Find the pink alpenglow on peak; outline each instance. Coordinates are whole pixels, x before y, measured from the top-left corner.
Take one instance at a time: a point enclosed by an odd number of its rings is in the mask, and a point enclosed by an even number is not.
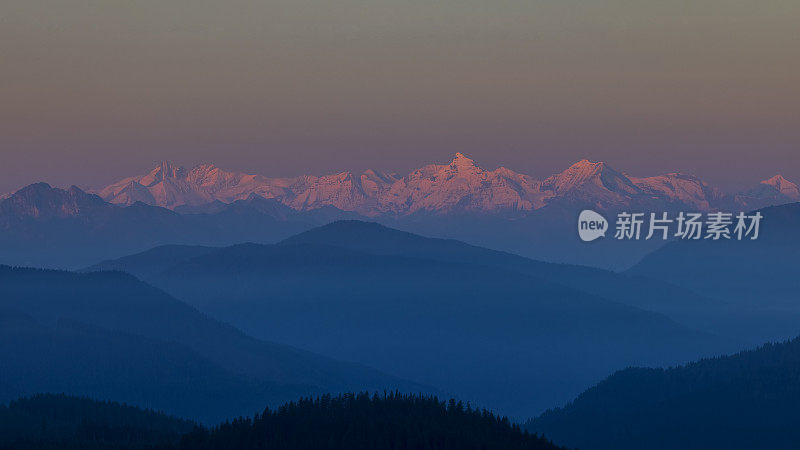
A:
[[[762,181],[751,189],[735,196],[737,203],[738,203],[749,209],[755,209],[767,206],[773,206],[793,202],[800,201],[800,192],[797,185],[787,180],[782,175],[776,175],[768,179]]]
[[[553,192],[555,196],[569,201],[595,205],[601,208],[629,204],[632,197],[641,196],[642,192],[628,177],[612,168],[603,162],[593,162],[584,159],[574,164],[564,171],[548,178],[542,183],[542,189]]]
[[[143,176],[124,179],[99,191],[98,195],[107,201],[113,203],[130,205],[138,201],[168,208],[173,208],[183,205],[199,205],[211,202],[215,199],[209,194],[195,188],[193,184],[187,181],[188,172],[185,168],[175,166],[165,160],[149,173]],[[149,192],[149,197],[144,191]]]
[[[797,185],[785,179],[782,175],[778,174],[766,180],[761,181],[761,183],[773,187],[781,194],[795,200],[800,200],[800,190]]]
[[[325,207],[332,207],[372,217],[382,215],[402,216],[418,213],[446,214],[451,213],[485,213],[533,211],[548,205],[591,205],[600,208],[619,208],[656,204],[664,202],[702,211],[710,211],[734,205],[751,208],[800,200],[798,186],[778,175],[762,182],[754,189],[743,194],[726,195],[694,176],[678,173],[639,178],[626,175],[601,161],[581,160],[559,173],[542,180],[502,167],[492,170],[483,169],[463,153],[457,152],[449,163],[426,165],[404,176],[369,169],[360,174],[345,172],[323,176],[307,175],[290,178],[270,178],[254,174],[226,171],[212,164],[202,164],[190,169],[163,162],[146,175],[124,179],[97,192],[106,201],[126,205],[140,202],[170,208],[186,205],[200,205],[212,202],[229,203],[257,196],[275,200],[296,210],[313,210]]]
[[[712,209],[715,202],[722,200],[723,195],[718,189],[711,187],[695,176],[678,173],[670,173],[664,175],[642,178],[630,178],[633,183],[648,195],[661,196],[682,202],[683,203],[704,211]]]
[[[546,194],[542,194],[539,188],[540,183],[530,177],[516,173],[508,169],[500,168],[493,171],[487,171],[479,167],[470,159],[460,153],[456,153],[455,158],[447,165],[429,165],[415,171],[397,181],[379,201],[383,211],[395,214],[409,214],[419,212],[433,212],[444,213],[457,211],[468,212],[483,212],[503,210],[531,210],[543,206]]]

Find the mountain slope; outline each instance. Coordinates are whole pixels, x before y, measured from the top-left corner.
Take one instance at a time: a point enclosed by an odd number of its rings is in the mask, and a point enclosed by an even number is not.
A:
[[[159,274],[184,261],[216,251],[218,247],[179,245],[166,245],[153,248],[143,252],[116,259],[103,261],[82,270],[82,272],[107,271],[117,271],[130,273],[142,279],[146,279]]]
[[[7,399],[34,392],[61,391],[134,402],[181,414],[187,417],[218,418],[241,413],[260,404],[273,404],[311,393],[360,389],[399,389],[416,391],[424,388],[358,365],[339,362],[286,346],[253,339],[232,327],[206,317],[193,308],[126,274],[110,272],[85,274],[0,267],[0,310],[7,321],[2,342],[4,371],[0,371],[2,394]],[[179,401],[193,393],[192,389],[200,391],[194,397],[199,404]],[[213,403],[217,395],[221,406]],[[114,396],[123,393],[132,397]]]
[[[704,448],[749,449],[754,448],[795,449],[800,438],[800,415],[796,406],[800,398],[800,338],[779,344],[768,344],[758,349],[724,357],[700,361],[684,366],[667,369],[632,368],[620,371],[583,393],[564,407],[549,411],[529,423],[528,430],[545,434],[560,443],[585,449],[653,449]]]
[[[646,312],[566,287],[528,273],[472,263],[438,260],[421,253],[414,255],[383,254],[331,245],[290,241],[274,246],[248,244],[224,248],[187,259],[146,279],[212,315],[263,338],[280,341],[342,359],[358,361],[401,376],[440,386],[471,400],[520,416],[563,400],[617,367],[635,363],[661,364],[703,354],[715,353],[726,346],[720,340],[679,326],[662,315]]]
[[[35,320],[27,315],[2,312],[0,316],[0,367],[0,401],[4,402],[22,396],[43,392],[59,392],[102,399],[116,399],[143,407],[156,409],[210,423],[260,408],[259,402],[277,403],[314,392],[310,385],[285,385],[257,380],[225,368],[181,344],[114,331],[66,320],[50,324]]]
[[[726,302],[696,317],[707,325],[692,321],[684,321],[702,329],[712,328],[716,333],[739,336],[749,345],[756,345],[761,342],[786,339],[797,334],[797,324],[800,319],[800,273],[798,255],[800,243],[797,231],[800,226],[800,204],[795,203],[758,210],[762,215],[758,240],[689,240],[672,242],[648,255],[625,273],[632,276],[656,280],[691,290],[702,296],[722,299]]]

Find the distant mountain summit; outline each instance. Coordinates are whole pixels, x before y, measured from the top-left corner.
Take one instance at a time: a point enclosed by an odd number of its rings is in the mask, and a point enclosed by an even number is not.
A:
[[[544,205],[544,199],[550,194],[541,192],[539,181],[502,167],[492,171],[486,171],[475,164],[473,160],[457,152],[450,164],[440,165],[433,164],[423,167],[396,181],[383,196],[377,199],[382,211],[403,215],[424,211],[444,213],[460,211],[474,211],[488,212],[502,210],[529,210],[536,209]]]
[[[557,199],[575,201],[602,206],[625,204],[629,202],[634,198],[642,195],[642,191],[627,176],[609,167],[605,162],[592,162],[588,160],[581,160],[559,174],[547,178],[543,183],[542,188],[547,191],[552,191]]]
[[[725,194],[696,177],[692,175],[677,173],[670,173],[665,175],[643,178],[629,178],[646,195],[664,198],[690,206],[702,211],[710,210],[721,206],[727,200]]]
[[[139,201],[147,204],[173,208],[183,205],[197,205],[211,202],[214,198],[209,193],[197,188],[196,181],[195,172],[202,170],[203,165],[189,171],[182,167],[176,167],[170,163],[165,161],[144,176],[127,178],[105,188],[98,192],[101,197],[113,203],[129,205]],[[189,178],[190,172],[193,176]]]
[[[230,203],[256,196],[275,200],[295,210],[305,211],[331,207],[368,216],[405,216],[423,213],[441,214],[467,213],[528,212],[550,205],[563,205],[604,209],[660,206],[665,203],[671,206],[703,211],[722,209],[735,205],[751,209],[800,200],[800,189],[779,175],[761,182],[756,188],[742,194],[726,195],[693,175],[676,173],[640,178],[630,176],[601,161],[580,160],[562,172],[542,180],[502,167],[492,170],[483,169],[460,151],[448,164],[429,164],[402,177],[370,169],[362,173],[344,172],[322,176],[305,175],[291,178],[270,178],[259,175],[225,171],[212,164],[204,164],[188,169],[164,161],[146,175],[124,179],[96,192],[107,202],[128,205],[138,202],[169,208],[192,207],[214,203]]]
[[[762,185],[771,186],[781,194],[795,200],[800,200],[800,192],[797,185],[788,181],[781,175],[777,175],[761,182]]]
[[[59,218],[76,217],[80,215],[88,215],[113,209],[113,205],[107,203],[97,195],[89,194],[74,186],[65,190],[52,187],[46,183],[36,183],[19,190],[0,202],[0,225],[7,225],[12,221],[17,221],[27,219],[45,220]]]
[[[746,205],[751,205],[759,207],[772,206],[776,206],[788,203],[800,201],[800,190],[797,185],[787,180],[781,175],[776,175],[768,179],[761,181],[758,185],[747,191],[736,196],[739,203]]]

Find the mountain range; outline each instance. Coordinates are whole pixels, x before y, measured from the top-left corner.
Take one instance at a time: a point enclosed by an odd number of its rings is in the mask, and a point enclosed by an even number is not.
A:
[[[796,185],[777,175],[740,194],[725,194],[692,175],[673,174],[644,178],[631,177],[600,162],[580,161],[561,173],[541,180],[503,168],[487,171],[459,152],[450,164],[426,166],[403,177],[369,170],[359,176],[349,172],[320,177],[271,178],[225,171],[209,164],[187,169],[164,162],[145,176],[128,178],[91,194],[75,186],[62,189],[38,182],[0,199],[0,264],[75,269],[102,260],[140,252],[159,245],[174,244],[221,246],[244,242],[274,243],[289,236],[335,220],[348,219],[372,220],[391,227],[433,237],[450,238],[547,261],[593,266],[624,271],[664,243],[656,240],[619,242],[607,239],[587,245],[576,238],[574,227],[578,212],[586,207],[612,215],[624,209],[644,211],[713,210],[738,211],[793,202],[800,198]]]
[[[543,263],[450,240],[432,239],[362,221],[340,221],[299,234],[274,245],[244,244],[220,248],[184,246],[169,246],[94,265],[88,271],[122,270],[135,275],[204,312],[261,339],[280,342],[342,360],[355,361],[398,376],[434,386],[445,386],[465,399],[520,417],[564,401],[619,367],[635,364],[661,365],[738,348],[736,339],[724,338],[688,328],[659,313],[644,310],[636,304],[669,304],[676,298],[689,303],[712,302],[658,281],[647,283],[626,276],[590,268]]]
[[[67,189],[54,188],[45,183],[36,183],[23,188],[0,202],[0,264],[67,269],[79,268],[109,257],[119,256],[166,244],[229,245],[246,241],[261,242],[274,242],[301,231],[339,219],[350,218],[356,215],[328,207],[307,211],[296,211],[274,200],[255,196],[228,204],[210,204],[216,207],[213,212],[198,214],[184,214],[168,209],[139,202],[127,207],[106,202],[101,198],[73,186]]]
[[[405,216],[421,213],[447,214],[456,212],[505,213],[533,211],[549,205],[578,203],[600,209],[668,204],[704,211],[736,206],[751,209],[800,200],[799,188],[779,175],[763,181],[748,191],[732,195],[725,194],[695,176],[678,173],[639,178],[626,175],[603,162],[579,161],[562,172],[542,180],[502,167],[491,171],[480,168],[473,160],[458,152],[449,164],[432,164],[413,171],[406,176],[369,170],[361,174],[346,172],[323,176],[306,175],[290,178],[270,178],[259,175],[225,171],[212,164],[204,164],[188,169],[164,162],[145,175],[127,178],[96,191],[104,200],[117,204],[129,205],[138,202],[173,209],[183,206],[197,206],[216,202],[229,203],[255,195],[276,200],[293,209],[303,211],[329,206],[370,217],[383,216]]]

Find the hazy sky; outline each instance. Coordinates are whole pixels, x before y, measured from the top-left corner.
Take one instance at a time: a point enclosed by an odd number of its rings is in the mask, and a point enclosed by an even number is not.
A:
[[[58,185],[95,186],[146,171],[158,160],[167,159],[186,165],[211,161],[223,167],[274,176],[372,168],[405,172],[427,162],[445,162],[458,150],[490,169],[500,165],[544,177],[582,158],[607,161],[616,168],[641,176],[674,171],[692,172],[725,189],[744,187],[779,172],[800,183],[800,3],[796,0],[724,1],[480,0],[322,0],[318,1],[168,0],[3,0],[0,6],[0,193],[40,179]]]

